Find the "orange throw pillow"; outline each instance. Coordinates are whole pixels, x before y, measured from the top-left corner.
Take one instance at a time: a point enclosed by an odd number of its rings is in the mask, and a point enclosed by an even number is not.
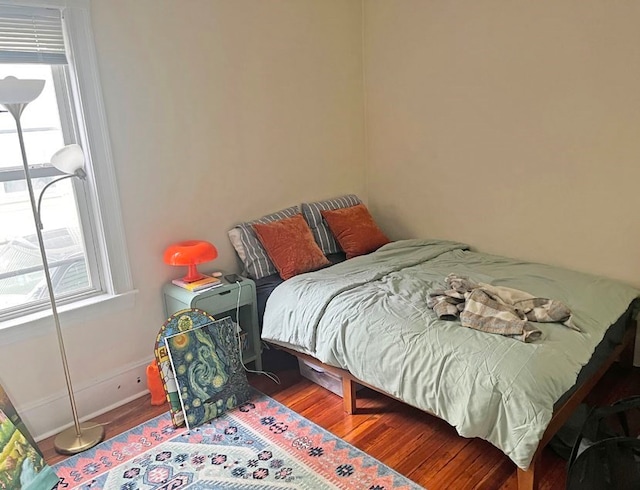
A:
[[[386,235],[381,231],[363,203],[355,206],[321,212],[335,238],[345,253],[347,259],[372,252],[384,245],[390,242]]]
[[[282,278],[285,280],[302,273],[316,270],[331,264],[316,243],[309,227],[301,214],[297,214],[292,217],[264,224],[256,223],[252,225],[253,229]]]

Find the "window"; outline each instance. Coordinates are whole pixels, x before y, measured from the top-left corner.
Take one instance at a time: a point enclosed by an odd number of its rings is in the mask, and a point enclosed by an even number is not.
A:
[[[102,104],[90,28],[89,2],[79,0],[46,0],[21,2],[0,0],[0,79],[11,76],[46,80],[43,93],[25,108],[21,120],[32,184],[37,198],[45,185],[61,175],[49,162],[52,154],[66,144],[77,143],[83,147],[87,162],[87,180],[66,179],[51,186],[43,195],[41,213],[42,229],[56,300],[59,305],[72,305],[88,299],[114,297],[132,290],[108,137]],[[24,173],[14,118],[9,113],[0,113],[0,327],[35,312],[49,310],[49,300]]]

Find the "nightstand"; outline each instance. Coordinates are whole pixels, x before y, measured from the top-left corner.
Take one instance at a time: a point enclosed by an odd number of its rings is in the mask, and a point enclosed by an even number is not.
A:
[[[261,349],[261,342],[258,321],[255,283],[251,280],[243,277],[241,283],[230,283],[221,278],[225,285],[200,292],[192,292],[171,283],[167,284],[163,287],[163,300],[166,318],[181,309],[195,308],[205,311],[216,319],[220,319],[229,316],[239,323],[243,331],[247,333],[248,341],[248,348],[243,351],[243,363],[255,362],[256,370],[262,370]],[[239,320],[236,316],[238,301],[239,294]]]

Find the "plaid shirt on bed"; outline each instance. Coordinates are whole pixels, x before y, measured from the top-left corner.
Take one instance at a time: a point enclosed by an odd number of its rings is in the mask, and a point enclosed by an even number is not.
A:
[[[534,322],[557,322],[575,330],[580,330],[571,323],[571,310],[559,301],[543,298],[537,298],[523,291],[515,289],[474,282],[465,277],[449,274],[445,280],[449,289],[430,291],[427,302],[428,306],[434,310],[440,319],[451,320],[459,318],[463,326],[490,333],[505,335],[524,342],[531,342],[541,338],[542,332],[531,323]]]

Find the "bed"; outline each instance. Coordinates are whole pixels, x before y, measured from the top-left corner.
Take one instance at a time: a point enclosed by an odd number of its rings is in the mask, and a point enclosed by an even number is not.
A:
[[[441,240],[404,240],[387,244],[376,251],[283,281],[265,281],[258,285],[260,309],[264,308],[262,339],[303,359],[309,360],[342,377],[345,410],[352,414],[356,409],[355,383],[365,385],[448,421],[463,437],[480,437],[495,445],[517,465],[519,489],[536,488],[535,464],[542,449],[611,364],[624,352],[631,364],[639,291],[618,282],[560,268],[474,252],[465,244]],[[459,322],[439,320],[426,303],[428,290],[442,286],[444,278],[452,272],[480,282],[519,289],[539,297],[552,298],[570,306],[578,332],[556,323],[538,324],[544,339],[531,343],[462,327]]]

